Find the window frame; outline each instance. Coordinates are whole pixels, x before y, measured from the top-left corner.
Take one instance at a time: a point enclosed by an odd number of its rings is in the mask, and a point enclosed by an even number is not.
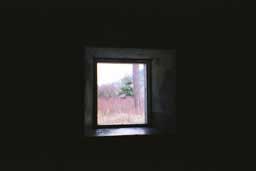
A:
[[[121,128],[140,127],[152,127],[152,104],[151,87],[152,81],[151,83],[152,67],[152,59],[150,58],[145,58],[141,59],[135,58],[104,58],[94,57],[93,60],[93,69],[94,67],[93,74],[93,127],[94,129],[101,128]],[[142,63],[146,65],[146,80],[147,88],[146,86],[147,93],[146,91],[147,105],[147,111],[146,113],[147,123],[143,124],[131,124],[111,125],[98,125],[97,120],[97,99],[98,101],[97,94],[97,63],[100,63],[98,62],[109,63]]]

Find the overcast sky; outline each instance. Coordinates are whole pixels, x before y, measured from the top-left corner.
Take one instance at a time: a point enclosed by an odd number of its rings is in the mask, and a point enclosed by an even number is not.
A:
[[[113,83],[113,82],[120,81],[124,76],[128,75],[132,75],[132,64],[126,64],[106,63],[97,63],[97,73],[98,85]],[[142,69],[144,64],[139,64],[139,68]]]

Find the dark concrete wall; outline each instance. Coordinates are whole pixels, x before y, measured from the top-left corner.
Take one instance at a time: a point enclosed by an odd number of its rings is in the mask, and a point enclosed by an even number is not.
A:
[[[230,53],[235,46],[233,34],[237,40],[239,31],[237,27],[240,18],[238,13],[230,8],[226,12],[222,7],[215,9],[210,8],[202,9],[198,6],[187,11],[181,8],[169,7],[157,9],[152,7],[148,9],[99,9],[1,9],[1,39],[4,43],[4,48],[1,49],[1,60],[4,60],[2,70],[7,76],[1,78],[4,103],[1,114],[1,155],[0,170],[49,170],[91,170],[95,163],[97,169],[112,168],[112,164],[119,159],[124,160],[122,166],[131,168],[130,163],[141,170],[145,162],[147,170],[170,170],[176,166],[177,170],[191,170],[196,167],[205,170],[219,167],[219,163],[229,158],[228,154],[235,154],[234,147],[228,152],[226,148],[230,145],[224,141],[226,136],[219,136],[222,131],[219,126],[219,120],[223,118],[229,110],[223,112],[217,107],[223,95],[218,91],[222,85],[217,78],[223,78],[218,66],[220,62],[228,66],[230,61],[223,61]],[[162,49],[175,49],[179,68],[179,85],[178,91],[179,103],[176,128],[177,134],[170,136],[155,136],[143,137],[137,136],[100,139],[92,139],[83,137],[85,102],[90,100],[89,95],[85,100],[85,75],[89,71],[84,65],[84,46],[131,48]],[[166,97],[162,90],[175,82],[175,71],[157,68],[157,74],[162,80],[166,80],[159,87],[156,99],[163,97],[162,103],[155,107],[155,111],[166,114],[175,109],[171,105],[165,106],[165,102],[176,104]],[[168,121],[173,120],[169,114],[163,122],[174,124]],[[129,162],[130,159],[141,160],[147,160],[141,164],[136,161]],[[108,159],[112,161],[106,166],[101,160]],[[182,15],[175,15],[174,11],[183,11]],[[114,166],[114,169],[119,170],[120,163]],[[159,66],[167,61],[160,59]],[[170,89],[170,94],[175,93]]]

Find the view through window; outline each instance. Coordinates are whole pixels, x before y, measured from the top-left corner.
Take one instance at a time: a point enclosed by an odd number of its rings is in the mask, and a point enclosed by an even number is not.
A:
[[[147,124],[147,84],[146,69],[147,65],[144,63],[119,63],[101,62],[97,62],[97,125],[120,125],[143,124]]]

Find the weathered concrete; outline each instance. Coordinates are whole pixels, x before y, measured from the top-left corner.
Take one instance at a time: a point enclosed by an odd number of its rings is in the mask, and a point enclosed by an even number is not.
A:
[[[92,123],[93,113],[93,62],[93,58],[117,58],[148,59],[152,59],[152,78],[151,82],[152,88],[152,122],[154,127],[161,129],[166,131],[171,130],[173,131],[176,127],[176,111],[175,106],[176,100],[176,51],[174,50],[143,49],[129,48],[100,48],[88,47],[85,54],[86,67],[87,71],[86,74],[86,92],[85,123],[87,127],[90,127]]]

